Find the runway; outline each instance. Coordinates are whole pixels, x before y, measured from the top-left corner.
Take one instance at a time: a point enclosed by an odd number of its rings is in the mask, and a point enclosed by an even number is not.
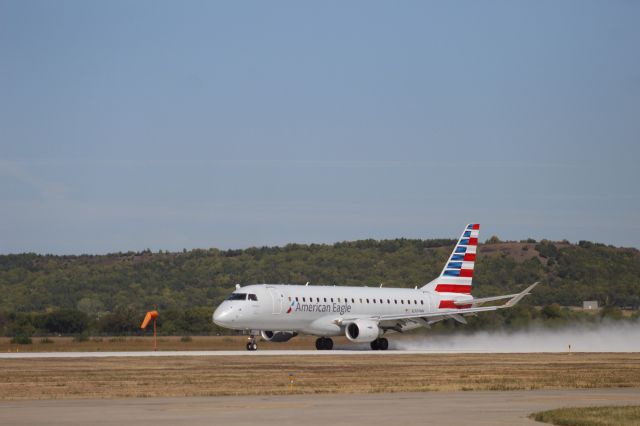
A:
[[[388,426],[392,424],[419,425],[429,424],[440,425],[474,424],[479,425],[536,425],[527,416],[533,412],[567,406],[614,405],[640,404],[640,393],[635,389],[599,389],[595,390],[557,390],[535,391],[392,393],[382,394],[269,396],[265,397],[200,397],[97,400],[64,400],[0,402],[0,424],[29,425],[37,424],[58,425],[82,425],[86,424],[107,425],[133,424],[140,425],[170,425],[179,424],[202,425],[220,424],[276,426],[287,425],[347,425],[360,424]]]
[[[203,357],[246,356],[250,357],[263,356],[318,356],[369,355],[373,356],[398,355],[441,354],[453,354],[496,353],[500,352],[478,351],[464,351],[456,350],[452,351],[430,350],[398,350],[376,351],[368,349],[360,350],[333,350],[329,351],[307,350],[268,350],[248,351],[244,350],[238,351],[160,351],[100,352],[14,352],[0,353],[0,359],[58,358],[96,358],[119,357]]]

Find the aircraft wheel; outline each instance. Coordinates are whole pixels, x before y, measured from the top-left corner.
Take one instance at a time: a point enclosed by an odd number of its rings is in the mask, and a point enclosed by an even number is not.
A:
[[[332,339],[323,337],[316,339],[316,349],[319,350],[331,350],[333,347],[333,343]]]
[[[380,338],[378,344],[379,349],[382,350],[387,350],[388,348],[388,340],[385,338]]]
[[[370,342],[370,346],[372,350],[380,350],[379,343],[378,339],[377,339]]]
[[[249,351],[256,351],[258,347],[257,348],[257,343],[254,341],[249,341],[246,345],[246,349]]]

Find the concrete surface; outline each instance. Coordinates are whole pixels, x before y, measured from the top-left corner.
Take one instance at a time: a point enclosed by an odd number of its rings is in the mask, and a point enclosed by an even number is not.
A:
[[[404,355],[427,354],[488,353],[497,353],[495,352],[458,351],[401,350],[374,351],[369,349],[365,350],[343,350],[339,349],[330,351],[306,350],[267,350],[249,351],[245,350],[231,351],[138,351],[125,352],[123,351],[113,352],[12,352],[0,353],[0,359],[57,358],[92,358],[115,357],[165,357],[188,356],[281,356],[285,355],[289,356],[319,356],[342,355]]]
[[[326,426],[359,424],[374,425],[536,425],[526,417],[532,412],[566,406],[579,406],[625,404],[640,404],[640,392],[636,389],[600,389],[596,390],[557,390],[489,392],[454,392],[335,395],[310,395],[243,397],[204,397],[92,400],[61,400],[0,402],[0,424],[23,425],[43,424],[52,425],[119,425],[124,424],[147,425],[258,425],[319,425]]]

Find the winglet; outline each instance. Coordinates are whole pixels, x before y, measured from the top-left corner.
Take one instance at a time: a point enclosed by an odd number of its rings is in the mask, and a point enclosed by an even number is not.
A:
[[[523,298],[527,295],[531,293],[529,292],[539,284],[539,282],[535,282],[520,293],[516,295],[505,304],[504,307],[511,307],[515,305]]]

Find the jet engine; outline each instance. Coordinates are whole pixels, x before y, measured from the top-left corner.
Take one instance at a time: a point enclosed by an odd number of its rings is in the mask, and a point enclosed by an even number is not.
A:
[[[261,331],[261,335],[264,340],[272,342],[285,342],[298,335],[296,332],[286,331]]]
[[[381,331],[376,321],[360,319],[346,325],[345,334],[350,341],[359,343],[375,341],[381,335]]]

